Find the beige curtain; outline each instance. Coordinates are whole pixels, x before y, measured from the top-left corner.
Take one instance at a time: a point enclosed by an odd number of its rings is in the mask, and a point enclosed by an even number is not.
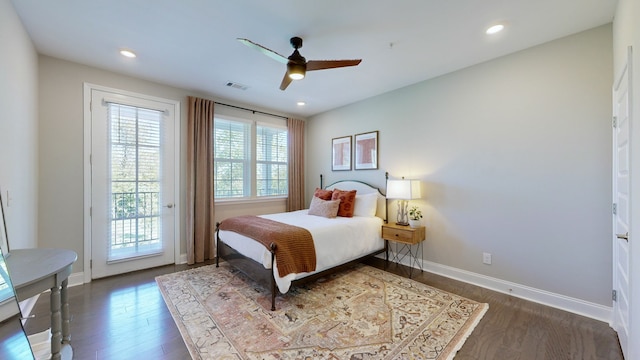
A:
[[[187,170],[186,179],[187,183],[186,214],[187,259],[188,265],[215,258],[214,192],[213,149],[214,101],[188,96]]]
[[[304,121],[290,118],[287,119],[288,135],[288,176],[289,174],[288,190],[287,211],[303,210],[306,206],[304,196]]]

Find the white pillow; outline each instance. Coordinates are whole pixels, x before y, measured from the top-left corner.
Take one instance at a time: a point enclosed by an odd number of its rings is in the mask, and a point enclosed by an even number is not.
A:
[[[323,200],[319,198],[314,196],[309,207],[308,212],[309,215],[313,215],[320,216],[328,218],[333,218],[337,217],[337,215],[340,203],[340,200]]]
[[[377,201],[378,197],[376,193],[370,193],[368,194],[360,194],[356,195],[355,199],[354,212],[354,216],[358,216],[371,217],[376,215],[377,205]]]

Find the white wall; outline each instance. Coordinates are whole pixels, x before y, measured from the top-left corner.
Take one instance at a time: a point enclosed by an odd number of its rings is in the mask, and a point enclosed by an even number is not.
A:
[[[640,155],[640,118],[640,22],[640,4],[635,0],[619,0],[613,27],[613,34],[614,74],[616,78],[620,75],[627,57],[627,47],[632,45],[633,51],[631,97],[632,120],[631,127],[631,174],[632,178],[631,187],[631,217],[635,220],[631,223],[629,247],[631,256],[630,265],[631,296],[630,301],[633,305],[630,311],[629,339],[638,339],[640,335],[640,246],[638,242],[640,231],[640,223],[636,214],[640,213]],[[628,359],[640,359],[640,342],[632,340],[629,343]]]
[[[78,255],[78,259],[74,266],[74,272],[83,271],[84,259],[84,242],[83,222],[84,218],[83,181],[83,82],[180,101],[184,101],[186,97],[185,91],[135,79],[86,66],[41,55],[39,59],[40,113],[39,122],[40,138],[39,158],[40,164],[39,191],[40,195],[39,204],[39,247],[59,247],[74,250]],[[186,107],[183,103],[181,116],[186,116]]]
[[[424,200],[410,202],[424,209],[427,229],[424,257],[426,261],[609,307],[611,303],[611,136],[612,26],[607,25],[558,40],[312,117],[309,122],[307,179],[314,179],[323,172],[331,183],[340,178],[358,178],[384,187],[384,171],[397,178],[402,177],[422,179]],[[331,138],[379,130],[379,171],[330,172]],[[493,254],[493,265],[482,265],[482,252]],[[307,197],[311,196],[315,184],[308,181]],[[392,203],[390,216],[394,220],[395,207]]]
[[[38,226],[40,237],[38,247],[61,247],[71,249],[78,253],[78,260],[74,266],[74,272],[84,271],[83,206],[83,82],[180,101],[182,112],[182,158],[181,181],[183,190],[186,159],[186,119],[188,106],[185,102],[188,95],[205,97],[226,103],[230,102],[202,94],[193,93],[188,90],[163,85],[75,63],[41,55],[39,59],[39,74],[40,100],[37,106],[40,110],[39,166],[39,213],[40,219]],[[284,203],[280,201],[275,203],[253,203],[237,205],[227,205],[216,210],[216,219],[222,220],[229,214],[270,212],[274,207],[280,211],[284,210]],[[184,219],[181,219],[180,253],[184,254],[186,250]],[[184,196],[182,196],[180,207],[184,208]],[[232,105],[248,106],[244,104],[232,103]],[[268,111],[270,110],[252,107],[257,110]]]
[[[37,54],[29,37],[9,0],[0,0],[0,48],[3,49],[0,58],[0,108],[3,112],[0,116],[0,188],[4,202],[10,249],[37,247],[38,202],[38,191],[37,187],[38,167],[37,159],[38,141],[37,115],[38,116]]]

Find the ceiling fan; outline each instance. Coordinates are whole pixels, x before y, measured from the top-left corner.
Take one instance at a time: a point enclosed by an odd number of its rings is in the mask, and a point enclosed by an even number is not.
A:
[[[238,38],[237,40],[246,45],[259,51],[275,60],[287,65],[287,70],[280,86],[280,90],[285,90],[293,80],[299,80],[305,77],[306,71],[310,71],[327,69],[343,67],[354,66],[358,65],[362,59],[346,60],[307,60],[299,53],[298,49],[302,47],[302,39],[299,37],[291,37],[290,42],[295,51],[287,58],[278,53],[252,41],[244,38]]]

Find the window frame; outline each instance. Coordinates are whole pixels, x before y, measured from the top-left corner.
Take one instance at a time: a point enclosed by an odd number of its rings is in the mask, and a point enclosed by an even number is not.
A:
[[[255,169],[255,177],[254,181],[256,198],[288,197],[288,185],[289,177],[288,170],[289,158],[288,149],[289,145],[288,140],[288,131],[287,127],[259,121],[256,121],[254,131],[255,129],[255,139],[254,148],[256,152],[255,161],[252,168]],[[286,161],[268,160],[258,160],[257,152],[258,150],[258,144],[257,140],[258,136],[258,127],[262,127],[279,131],[284,131],[285,135],[286,148],[284,156]],[[257,187],[258,181],[258,164],[271,165],[284,165],[286,172],[286,177],[287,186],[285,189],[286,194],[266,195],[259,196]],[[272,177],[271,180],[275,180]]]
[[[243,163],[243,176],[242,174],[243,183],[242,190],[244,195],[247,191],[252,194],[251,184],[246,182],[244,179],[251,179],[253,175],[251,173],[252,166],[251,165],[251,160],[254,156],[251,146],[252,142],[253,122],[248,120],[236,118],[228,116],[222,116],[214,115],[214,134],[212,134],[214,145],[213,163],[214,171],[214,184],[217,180],[216,164],[217,154],[215,151],[216,146],[215,139],[215,132],[217,128],[216,120],[218,119],[234,123],[238,123],[242,124],[248,128],[248,133],[243,133],[245,142],[244,147],[245,158],[240,161],[235,161],[231,158],[224,158],[231,163]],[[214,196],[215,199],[226,199],[230,200],[247,198],[245,196],[239,197],[230,196],[226,197],[222,197]]]
[[[216,128],[216,120],[221,120],[244,123],[249,125],[249,132],[248,137],[249,141],[248,148],[249,159],[244,161],[249,164],[248,169],[243,169],[244,176],[249,180],[244,181],[243,188],[245,192],[248,187],[250,196],[234,197],[222,197],[214,196],[214,203],[233,203],[262,202],[279,200],[288,198],[288,188],[287,194],[281,195],[274,195],[258,196],[257,193],[257,127],[260,126],[284,130],[287,134],[287,152],[286,156],[287,172],[287,181],[289,180],[288,167],[289,160],[288,157],[288,129],[286,124],[286,120],[258,119],[224,113],[214,112],[214,132]],[[216,170],[216,164],[217,155],[215,152],[213,158],[214,173]],[[212,134],[213,139],[215,148],[215,136]],[[217,173],[213,175],[217,178]]]

